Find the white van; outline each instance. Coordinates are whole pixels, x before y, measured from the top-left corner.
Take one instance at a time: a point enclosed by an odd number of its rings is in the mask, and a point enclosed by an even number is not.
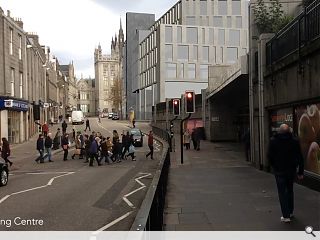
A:
[[[82,111],[72,111],[71,120],[72,118],[72,124],[74,125],[79,124],[83,124],[84,122],[84,115]]]

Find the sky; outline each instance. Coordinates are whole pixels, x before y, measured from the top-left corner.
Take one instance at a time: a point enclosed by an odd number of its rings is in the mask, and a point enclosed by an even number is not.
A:
[[[21,18],[24,24],[24,30],[27,32],[36,32],[39,36],[39,40],[41,45],[49,46],[52,54],[58,58],[60,65],[68,64],[73,61],[77,78],[84,77],[89,77],[94,78],[94,50],[100,43],[105,54],[110,53],[111,38],[118,32],[121,17],[125,34],[125,16],[126,12],[139,12],[156,14],[156,20],[160,17],[175,4],[179,0],[27,0],[0,0],[0,6],[6,14],[9,9],[13,18]]]

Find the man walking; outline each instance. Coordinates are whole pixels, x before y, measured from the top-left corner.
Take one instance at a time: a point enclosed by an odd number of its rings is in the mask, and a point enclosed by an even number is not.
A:
[[[88,118],[87,117],[86,123],[86,125],[85,132],[88,128],[90,132],[91,131],[90,124],[90,122]]]
[[[47,137],[45,139],[45,144],[44,142],[45,147],[45,151],[47,154],[47,155],[49,162],[54,162],[51,159],[51,153],[53,142],[52,137],[51,139],[52,134],[50,133],[48,133]]]
[[[290,222],[293,216],[294,206],[294,200],[293,185],[295,177],[297,173],[297,167],[298,169],[298,179],[301,180],[303,179],[304,166],[303,157],[300,148],[299,141],[295,139],[291,133],[288,124],[282,124],[279,129],[279,133],[272,138],[270,142],[268,155],[270,162],[272,168],[273,168],[277,185],[279,198],[282,214],[281,221],[286,223]]]
[[[40,163],[44,163],[44,139],[42,134],[39,134],[39,136],[37,140],[36,146],[39,153],[39,157],[35,160],[38,164],[40,160]]]
[[[101,165],[98,157],[98,149],[99,147],[98,142],[99,138],[97,136],[94,140],[93,137],[92,135],[92,139],[93,139],[91,143],[90,150],[90,157],[89,166],[93,166],[93,162],[95,158],[98,164],[99,167]]]
[[[149,132],[148,141],[148,146],[150,150],[150,152],[146,154],[146,158],[148,158],[148,156],[151,156],[151,159],[153,159],[153,153],[154,149],[153,144],[153,132],[151,131]]]

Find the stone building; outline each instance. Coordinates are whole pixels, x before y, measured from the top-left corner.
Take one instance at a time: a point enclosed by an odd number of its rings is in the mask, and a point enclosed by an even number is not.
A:
[[[96,105],[95,86],[95,81],[96,80],[88,78],[90,79],[81,79],[77,81],[78,97],[78,102],[77,109],[83,111],[84,115],[87,116],[95,116],[96,114],[96,108],[95,103]]]
[[[120,113],[122,106],[122,78],[123,74],[122,67],[123,50],[124,42],[124,36],[121,21],[120,22],[120,27],[118,35],[116,34],[114,38],[112,38],[111,45],[111,54],[107,55],[103,54],[100,44],[94,53],[95,69],[95,77],[96,99],[96,108],[101,111],[108,112],[116,112]]]

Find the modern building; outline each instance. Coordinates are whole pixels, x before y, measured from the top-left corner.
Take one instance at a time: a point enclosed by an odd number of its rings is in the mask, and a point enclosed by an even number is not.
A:
[[[112,38],[111,45],[111,54],[107,55],[102,53],[102,49],[100,43],[94,53],[95,69],[95,77],[96,99],[96,106],[97,110],[107,112],[121,112],[122,106],[122,77],[123,73],[122,66],[123,51],[124,41],[124,36],[121,21],[120,19],[120,27],[118,35],[116,34],[114,38]]]
[[[128,12],[126,15],[126,40],[124,50],[123,76],[124,74],[123,83],[123,94],[125,97],[123,102],[124,110],[124,115],[128,115],[128,112],[135,110],[135,113],[138,117],[141,113],[137,112],[139,102],[136,102],[136,94],[138,94],[139,84],[139,43],[151,32],[149,29],[155,22],[155,14],[138,13],[134,13]]]
[[[198,94],[204,89],[208,88],[208,69],[209,65],[223,64],[234,64],[240,56],[246,54],[248,50],[248,1],[244,0],[238,1],[220,1],[216,0],[212,1],[197,0],[193,1],[185,0],[180,0],[149,28],[150,33],[139,45],[139,82],[135,91],[140,93],[136,96],[139,103],[138,112],[141,112],[141,119],[151,119],[152,106],[157,103],[165,101],[168,98],[180,97],[185,90],[193,90]]]
[[[95,86],[95,81],[96,80],[88,78],[90,79],[81,79],[77,81],[78,97],[78,104],[77,109],[83,111],[84,115],[87,116],[95,116],[96,114],[96,108],[95,103],[96,105],[96,100],[95,91],[96,93]]]

